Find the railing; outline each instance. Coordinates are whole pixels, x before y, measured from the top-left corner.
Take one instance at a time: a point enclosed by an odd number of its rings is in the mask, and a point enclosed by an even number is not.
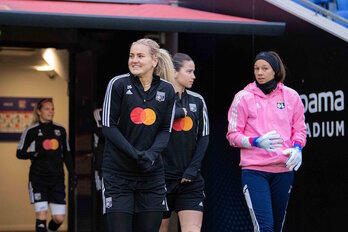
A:
[[[320,13],[321,14],[324,16],[330,17],[336,21],[340,21],[341,22],[346,26],[348,26],[348,20],[343,17],[340,16],[334,13],[333,12],[326,9],[311,2],[307,0],[298,0],[298,1],[311,8],[315,11],[316,14]]]

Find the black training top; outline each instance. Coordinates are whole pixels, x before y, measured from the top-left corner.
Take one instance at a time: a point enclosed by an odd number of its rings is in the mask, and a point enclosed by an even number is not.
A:
[[[207,149],[209,141],[209,124],[207,108],[204,100],[202,96],[192,91],[186,90],[182,93],[181,100],[177,92],[176,97],[176,109],[175,120],[173,124],[173,129],[167,149],[164,150],[163,156],[165,168],[165,175],[166,179],[179,179],[184,178],[192,180],[195,179],[201,168],[201,163]],[[182,108],[186,108],[187,112],[187,116],[185,118],[185,114]]]
[[[150,89],[145,92],[139,78],[128,73],[113,78],[108,85],[104,100],[102,121],[103,127],[103,133],[106,138],[102,168],[103,174],[116,174],[121,175],[126,178],[139,179],[156,175],[163,175],[163,163],[160,154],[167,145],[172,127],[172,123],[174,118],[174,112],[175,92],[173,86],[168,82],[154,75]]]
[[[65,163],[70,175],[74,173],[73,168],[69,145],[64,127],[52,122],[44,123],[39,122],[34,124],[26,129],[22,134],[17,149],[17,158],[22,159],[30,159],[31,163],[29,177],[30,180],[39,182],[50,183],[58,181],[64,181],[64,175],[63,162]]]

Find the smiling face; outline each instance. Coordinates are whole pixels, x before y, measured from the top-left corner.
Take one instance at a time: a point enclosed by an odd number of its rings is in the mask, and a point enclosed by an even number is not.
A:
[[[184,63],[183,64],[179,71],[175,71],[175,79],[178,84],[182,87],[187,88],[191,88],[195,79],[194,70],[195,72],[195,65],[193,61],[192,60],[188,61],[186,60],[182,62]]]
[[[256,61],[254,65],[254,73],[256,80],[259,84],[264,84],[268,82],[273,79],[274,79],[275,73],[274,71],[268,62],[264,60],[260,59]]]
[[[129,69],[131,73],[135,76],[142,77],[147,77],[152,76],[155,67],[156,67],[157,63],[157,59],[154,59],[151,53],[151,49],[149,46],[139,43],[133,43],[133,44],[130,49],[128,64]]]
[[[43,123],[51,122],[53,120],[54,114],[54,106],[52,102],[46,102],[42,104],[41,108],[37,110],[37,113],[39,116],[40,121]]]

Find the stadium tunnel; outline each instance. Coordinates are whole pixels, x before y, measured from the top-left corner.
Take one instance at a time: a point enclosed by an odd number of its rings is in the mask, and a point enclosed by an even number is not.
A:
[[[83,203],[84,196],[89,194],[92,176],[90,172],[91,134],[91,124],[93,124],[93,109],[101,105],[108,80],[117,74],[128,72],[126,60],[131,42],[146,36],[157,40],[161,45],[172,53],[179,51],[192,51],[191,56],[199,58],[200,73],[206,72],[211,73],[212,64],[210,62],[214,53],[223,47],[210,46],[211,41],[215,44],[235,37],[248,39],[244,45],[249,48],[250,53],[245,55],[241,62],[248,63],[253,51],[249,42],[253,35],[261,36],[282,36],[285,29],[285,23],[259,20],[196,10],[168,4],[170,1],[161,1],[166,4],[125,4],[105,2],[59,1],[50,1],[0,0],[0,43],[2,48],[42,49],[53,48],[59,51],[66,51],[68,63],[64,72],[66,73],[67,91],[69,105],[67,110],[71,148],[75,157],[75,165],[79,179],[80,185],[76,196],[69,196],[69,216],[67,225],[68,231],[77,231],[84,226],[94,227],[88,219],[79,221],[80,215],[92,210]],[[219,104],[215,104],[214,93],[219,90],[219,86],[214,86],[208,78],[197,79],[195,87],[200,92],[204,92],[208,107],[211,112],[218,110]],[[218,118],[211,117],[219,125],[224,126],[225,122],[221,124]],[[5,78],[1,83],[7,83]],[[87,219],[91,215],[85,215]]]

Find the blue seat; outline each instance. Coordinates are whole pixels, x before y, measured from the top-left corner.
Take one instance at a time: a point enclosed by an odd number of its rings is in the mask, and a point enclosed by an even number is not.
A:
[[[313,10],[313,9],[305,4],[298,0],[293,0],[293,2],[295,2],[300,5],[308,9]]]
[[[313,3],[318,5],[326,9],[330,8],[329,7],[329,2],[332,2],[332,0],[308,0],[311,1]]]
[[[328,3],[332,1],[330,0],[309,0],[312,2],[316,4],[324,3]]]
[[[348,0],[336,0],[336,4],[337,8],[338,11],[342,11],[343,9],[343,11],[348,10]]]
[[[348,10],[338,10],[340,11],[336,11],[335,13],[340,16],[348,20]],[[336,20],[333,21],[338,22],[336,23],[340,24],[348,28],[348,24],[344,24],[343,22]]]
[[[315,4],[325,8],[328,9],[328,6],[329,2],[333,1],[331,0],[309,0],[309,2],[311,2]],[[310,6],[308,6],[300,1],[301,0],[292,0],[302,6],[307,8],[313,10]]]

